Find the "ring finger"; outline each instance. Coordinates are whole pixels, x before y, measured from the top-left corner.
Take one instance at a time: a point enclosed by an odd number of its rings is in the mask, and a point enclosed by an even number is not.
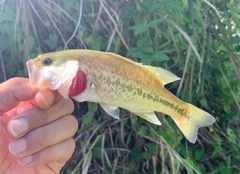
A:
[[[33,130],[21,138],[13,140],[9,145],[9,149],[11,153],[15,155],[18,158],[20,158],[31,155],[42,150],[43,149],[47,147],[52,146],[70,138],[74,135],[78,127],[76,118],[70,115],[67,115],[53,122],[39,128]],[[68,124],[65,123],[67,122]]]
[[[38,166],[40,165],[49,163],[48,165],[53,171],[57,169],[54,169],[55,165],[52,168],[50,162],[56,161],[58,164],[59,169],[69,160],[73,153],[75,148],[75,141],[71,138],[52,146],[50,146],[32,155],[31,155],[18,159],[19,163],[23,166],[28,167]],[[57,173],[60,171],[54,171]]]

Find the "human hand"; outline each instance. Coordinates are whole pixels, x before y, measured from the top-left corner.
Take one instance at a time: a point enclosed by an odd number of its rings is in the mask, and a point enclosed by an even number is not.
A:
[[[8,174],[9,173],[27,174],[42,173],[46,174],[55,173],[59,173],[61,169],[74,152],[75,146],[75,141],[71,138],[75,133],[78,127],[76,118],[70,115],[74,107],[72,101],[64,99],[56,92],[48,90],[42,91],[39,94],[37,87],[32,86],[28,83],[28,79],[20,78],[14,78],[0,84],[0,173]]]

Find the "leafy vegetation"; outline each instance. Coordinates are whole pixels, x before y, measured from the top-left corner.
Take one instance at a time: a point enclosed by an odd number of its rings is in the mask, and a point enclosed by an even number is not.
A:
[[[193,144],[188,143],[174,123],[170,118],[159,114],[162,123],[160,127],[152,124],[122,109],[120,120],[114,120],[100,109],[97,104],[87,103],[76,103],[75,115],[79,121],[79,129],[75,137],[77,148],[73,156],[63,169],[62,173],[173,173],[218,173],[223,174],[240,173],[240,63],[239,59],[240,49],[240,4],[232,0],[228,1],[199,0],[120,0],[116,1],[102,0],[77,1],[73,0],[64,1],[44,0],[26,1],[16,0],[0,0],[0,82],[15,76],[27,76],[25,65],[27,59],[36,57],[40,53],[66,49],[90,49],[114,52],[140,62],[166,68],[182,78],[181,82],[175,82],[165,87],[185,101],[189,102],[205,110],[214,115],[217,121],[214,125],[201,129],[197,143]]]

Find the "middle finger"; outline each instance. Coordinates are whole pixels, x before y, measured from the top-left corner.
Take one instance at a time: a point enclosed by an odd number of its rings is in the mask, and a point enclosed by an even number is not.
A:
[[[75,133],[78,127],[76,118],[70,115],[67,115],[49,124],[36,129],[30,132],[23,137],[12,141],[9,146],[9,150],[12,151],[10,152],[19,158],[35,153],[49,146],[60,143],[61,142],[72,137]]]
[[[60,118],[61,117],[72,113],[74,108],[73,102],[69,99],[67,100],[63,98],[59,100],[48,109],[42,109],[38,107],[33,108],[23,113],[22,113],[15,117],[10,120],[8,126],[9,133],[18,138],[24,135],[32,130],[42,126],[50,123]]]

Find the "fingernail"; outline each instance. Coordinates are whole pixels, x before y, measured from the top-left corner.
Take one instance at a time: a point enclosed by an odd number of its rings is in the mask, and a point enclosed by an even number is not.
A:
[[[10,121],[8,127],[9,125],[9,130],[14,137],[16,137],[22,134],[28,130],[28,122],[23,118],[19,118],[21,119],[12,120]]]
[[[30,163],[32,162],[32,156],[28,156],[23,158],[18,159],[19,164],[23,166],[25,166]]]
[[[46,105],[48,108],[49,105],[44,98],[44,96],[45,95],[41,94],[42,95],[42,99],[43,101]]]
[[[21,139],[17,139],[13,141],[9,144],[9,150],[12,154],[17,155],[21,153],[26,150],[27,146],[26,147],[26,142],[25,138],[19,138]]]

